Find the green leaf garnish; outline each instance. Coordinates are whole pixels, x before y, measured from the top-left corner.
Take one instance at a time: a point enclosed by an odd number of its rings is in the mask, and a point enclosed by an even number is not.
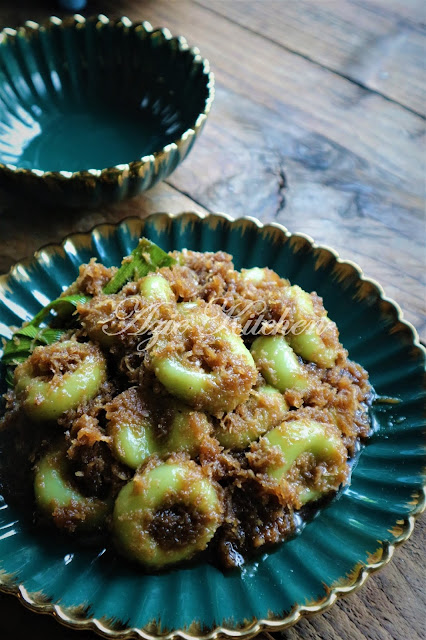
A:
[[[45,328],[40,328],[40,324],[54,311],[59,318],[65,319],[72,315],[78,305],[88,302],[91,298],[82,294],[75,294],[55,299],[39,311],[30,322],[14,333],[11,339],[5,344],[2,359],[7,368],[6,381],[9,386],[13,386],[13,368],[27,359],[31,354],[36,346],[51,344],[59,340],[64,333],[65,329]],[[120,267],[114,276],[103,289],[103,294],[114,294],[121,290],[124,285],[132,279],[136,280],[159,268],[175,264],[176,260],[170,256],[154,243],[145,238],[141,238],[137,246],[130,255],[124,258]]]
[[[65,318],[71,315],[75,310],[78,304],[89,300],[89,298],[80,294],[65,296],[54,300],[39,311],[31,321],[14,333],[11,339],[5,344],[2,359],[2,363],[7,366],[6,381],[9,386],[13,386],[13,368],[26,360],[37,346],[48,345],[60,340],[61,336],[65,333],[65,329],[49,328],[40,328],[39,325],[49,314],[53,310],[60,316]]]
[[[47,317],[53,309],[60,317],[68,317],[74,312],[78,304],[83,304],[89,301],[90,297],[80,294],[76,294],[68,296],[60,297],[54,300],[40,310],[27,326],[32,325],[36,327]]]
[[[2,362],[6,367],[6,382],[9,386],[13,386],[13,370],[19,364],[27,360],[33,351],[35,347],[42,345],[48,345],[58,341],[66,331],[62,329],[42,328],[38,328],[31,325],[27,325],[15,333],[5,346],[2,358]]]
[[[126,283],[132,280],[136,280],[159,268],[175,264],[176,260],[170,256],[157,245],[145,238],[141,238],[137,247],[133,250],[129,256],[125,257],[119,269],[115,275],[103,289],[103,294],[114,294],[121,290]]]
[[[27,325],[13,334],[12,338],[5,345],[2,358],[2,362],[7,365],[15,365],[25,360],[32,352],[36,346],[44,345],[48,345],[58,341],[66,331],[62,329],[56,329],[46,328],[42,329]]]
[[[5,380],[8,387],[13,387],[14,385],[14,378],[13,371],[14,373],[14,368],[10,367],[7,367],[5,376]]]

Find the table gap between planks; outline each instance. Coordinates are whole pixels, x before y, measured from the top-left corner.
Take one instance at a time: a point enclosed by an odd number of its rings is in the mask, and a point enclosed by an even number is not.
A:
[[[216,76],[216,99],[204,133],[186,162],[164,183],[134,200],[96,210],[65,211],[49,210],[20,196],[0,191],[0,273],[47,242],[57,242],[71,232],[88,230],[95,224],[158,211],[223,211],[235,216],[252,214],[264,221],[278,221],[293,231],[301,231],[338,250],[342,258],[355,260],[368,276],[378,280],[426,341],[426,324],[423,289],[425,268],[424,153],[425,115],[425,4],[418,0],[110,0],[89,1],[89,13],[149,21],[155,26],[167,26],[174,35],[182,34],[209,59]],[[341,601],[325,614],[302,622],[280,635],[288,639],[419,640],[423,634],[425,605],[421,561],[426,529],[422,520],[411,538],[388,567],[372,578],[358,594]],[[0,636],[11,637],[54,638],[95,638],[93,634],[78,633],[58,627],[53,620],[27,612],[9,596],[0,596]],[[21,25],[27,19],[42,20],[53,14],[63,16],[55,2],[22,0],[15,4],[3,2],[0,8],[0,27]]]

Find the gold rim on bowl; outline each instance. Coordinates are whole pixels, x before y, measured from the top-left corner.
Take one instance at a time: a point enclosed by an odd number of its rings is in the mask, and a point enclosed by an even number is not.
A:
[[[197,46],[190,47],[184,36],[173,36],[168,28],[154,28],[149,21],[132,22],[126,15],[118,19],[111,19],[103,14],[86,18],[79,13],[60,19],[54,15],[39,23],[28,19],[23,26],[16,28],[5,27],[0,32],[0,47],[8,41],[17,37],[31,35],[42,29],[48,30],[55,26],[62,28],[74,27],[79,30],[88,23],[95,22],[98,30],[111,25],[126,32],[131,29],[142,30],[149,34],[154,32],[161,33],[166,41],[176,40],[179,52],[188,51],[192,54],[193,61],[201,64],[206,78],[207,95],[203,111],[199,113],[193,126],[188,128],[180,137],[153,153],[127,163],[123,163],[100,169],[89,169],[72,172],[63,170],[59,171],[46,171],[38,169],[21,168],[13,164],[0,162],[0,169],[9,174],[29,175],[41,179],[46,178],[67,181],[76,178],[87,179],[100,178],[106,180],[110,178],[116,179],[117,174],[126,176],[131,174],[142,175],[151,164],[157,165],[166,156],[172,151],[180,151],[187,147],[191,138],[198,135],[204,125],[211,108],[215,94],[215,80],[208,59],[202,57]]]

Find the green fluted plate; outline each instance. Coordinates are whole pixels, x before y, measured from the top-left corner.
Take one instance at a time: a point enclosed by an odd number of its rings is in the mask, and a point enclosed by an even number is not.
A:
[[[133,24],[129,19],[111,20],[102,15],[87,19],[78,15],[61,20],[53,16],[42,25],[29,20],[18,30],[7,28],[0,33],[0,184],[20,191],[54,205],[77,206],[96,206],[133,196],[166,178],[188,154],[204,125],[214,97],[214,79],[207,60],[201,58],[198,48],[190,48],[184,37],[173,37],[167,29],[155,29],[147,22]]]
[[[192,213],[174,217],[160,213],[143,220],[131,218],[118,225],[99,225],[91,233],[72,235],[60,245],[49,246],[36,253],[34,257],[15,266],[8,275],[0,278],[0,335],[10,337],[9,327],[27,320],[71,283],[77,275],[79,265],[94,256],[107,265],[117,265],[134,247],[143,234],[167,250],[187,248],[203,251],[226,250],[234,255],[236,267],[268,266],[308,290],[317,290],[340,329],[342,341],[352,358],[366,367],[378,394],[398,399],[396,403],[378,405],[371,415],[377,430],[361,454],[349,487],[304,528],[299,536],[247,564],[243,570],[226,573],[204,563],[158,575],[145,575],[102,548],[91,549],[53,532],[47,538],[25,521],[20,512],[4,503],[0,506],[0,579],[3,589],[15,593],[35,610],[53,613],[58,619],[79,628],[92,628],[112,637],[127,637],[132,633],[141,638],[215,638],[221,633],[229,637],[250,637],[263,629],[275,630],[290,626],[305,614],[324,610],[340,596],[352,591],[363,583],[368,575],[388,562],[396,546],[410,536],[415,518],[424,505],[422,468],[425,462],[422,434],[425,393],[423,385],[425,354],[412,327],[401,319],[401,312],[376,283],[364,278],[356,265],[343,261],[330,249],[319,247],[305,235],[292,235],[279,225],[262,225],[254,219],[233,220],[216,214],[204,218]]]

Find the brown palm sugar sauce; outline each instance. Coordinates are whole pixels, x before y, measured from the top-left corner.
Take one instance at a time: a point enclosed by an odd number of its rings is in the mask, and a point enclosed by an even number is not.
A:
[[[248,349],[265,324],[283,334],[296,322],[295,302],[289,293],[290,283],[266,268],[260,282],[247,280],[234,267],[231,256],[223,252],[205,254],[187,250],[171,253],[177,264],[156,271],[168,281],[175,299],[154,304],[140,295],[140,282],[129,282],[118,294],[104,295],[101,290],[116,272],[94,261],[80,267],[79,277],[64,294],[81,293],[92,298],[77,307],[78,315],[65,337],[76,342],[65,363],[59,341],[47,359],[42,349],[32,353],[34,373],[47,380],[78,368],[80,343],[87,343],[103,353],[109,373],[94,397],[63,413],[55,424],[34,426],[24,414],[20,397],[11,390],[6,396],[6,411],[1,428],[2,435],[7,434],[16,459],[28,461],[19,469],[3,463],[2,488],[7,495],[29,496],[29,472],[53,437],[63,433],[72,484],[86,497],[115,499],[121,489],[136,472],[115,457],[111,440],[121,425],[133,422],[149,423],[159,448],[154,459],[144,460],[136,474],[167,456],[161,449],[171,432],[177,401],[158,379],[155,363],[159,358],[177,357],[190,369],[218,375],[219,382],[188,407],[190,430],[198,444],[191,457],[218,490],[223,506],[223,519],[207,549],[209,559],[225,568],[237,566],[262,547],[277,544],[295,532],[301,502],[297,499],[301,488],[326,492],[329,498],[350,478],[350,461],[370,431],[368,407],[373,397],[366,370],[348,359],[348,354],[339,341],[337,328],[332,322],[322,335],[324,344],[336,351],[335,365],[327,369],[300,359],[310,383],[303,391],[289,388],[282,394],[288,409],[267,396],[257,405],[254,398],[266,380],[242,356],[235,354],[225,339],[228,333],[241,338]],[[283,454],[273,447],[266,447],[262,438],[243,449],[225,449],[219,442],[219,432],[241,433],[255,431],[268,411],[270,430],[288,421],[313,420],[340,432],[346,455],[319,462],[311,452],[300,454],[283,482],[278,482],[267,473],[270,466],[283,461]],[[184,502],[172,500],[153,513],[149,533],[165,549],[179,548],[196,537],[204,518]],[[222,396],[242,399],[232,411],[204,410],[205,401],[210,408]],[[72,530],[68,514],[59,509],[52,516],[56,524]],[[326,317],[320,296],[310,294],[316,319]],[[178,303],[197,303],[188,313],[190,323],[178,311]],[[323,478],[332,474],[335,479],[332,488]],[[302,515],[316,508],[315,504],[302,507]],[[197,314],[209,320],[209,325],[197,320]],[[78,518],[78,503],[72,516]]]
[[[148,528],[150,534],[160,545],[164,549],[173,549],[194,543],[200,530],[203,525],[203,519],[200,514],[191,510],[188,505],[172,503],[170,506],[165,505],[154,513],[150,524]]]

